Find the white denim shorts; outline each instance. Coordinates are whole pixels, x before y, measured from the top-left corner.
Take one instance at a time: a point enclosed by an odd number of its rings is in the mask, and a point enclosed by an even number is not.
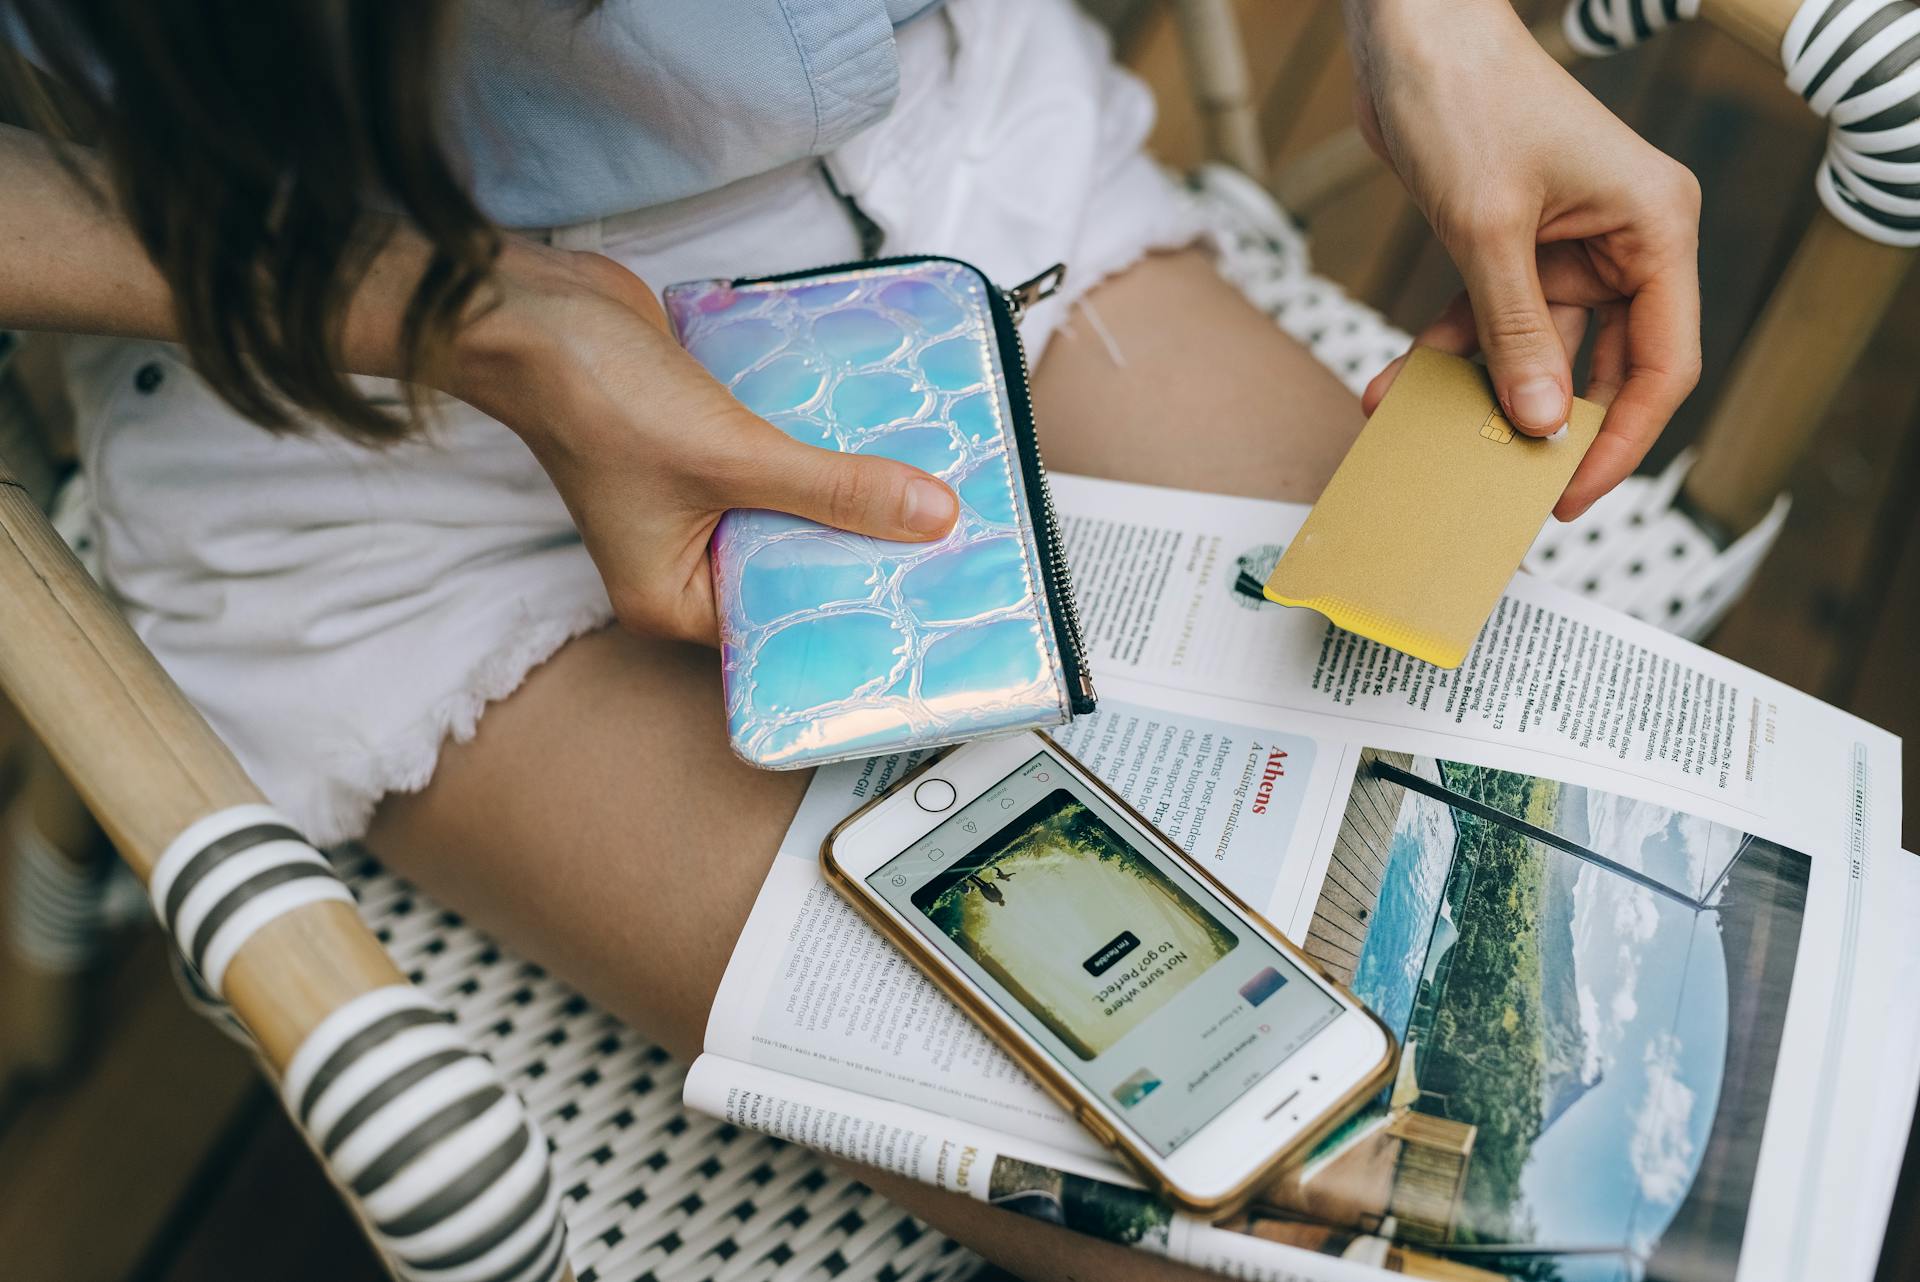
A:
[[[274,437],[236,415],[206,389],[173,345],[88,339],[72,346],[71,372],[104,576],[137,631],[270,797],[323,844],[360,836],[381,796],[427,785],[443,742],[471,738],[484,711],[569,640],[612,619],[608,598],[560,498],[526,447],[505,426],[453,402],[426,438],[380,452],[355,446],[322,429],[303,437]],[[1113,63],[1104,34],[1066,0],[955,0],[900,31],[901,97],[893,113],[823,161],[837,187],[885,232],[884,253],[938,252],[969,260],[1008,285],[1061,260],[1069,265],[1068,291],[1029,313],[1024,332],[1035,357],[1075,296],[1150,251],[1193,243],[1201,228],[1185,194],[1141,150],[1153,116],[1148,91]],[[860,237],[818,161],[808,160],[703,196],[549,233],[555,243],[607,253],[657,288],[680,280],[777,272],[859,258]]]

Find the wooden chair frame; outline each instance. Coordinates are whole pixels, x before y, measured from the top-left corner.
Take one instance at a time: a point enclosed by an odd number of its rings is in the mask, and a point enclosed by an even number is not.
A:
[[[262,806],[265,800],[228,750],[155,661],[50,525],[39,505],[0,463],[0,598],[6,601],[6,627],[0,630],[0,686],[137,876],[149,883],[168,849],[196,823],[239,807]],[[327,900],[296,908],[259,927],[239,948],[227,967],[220,993],[252,1037],[269,1071],[283,1079],[298,1053],[330,1019],[371,994],[411,987],[348,903]]]

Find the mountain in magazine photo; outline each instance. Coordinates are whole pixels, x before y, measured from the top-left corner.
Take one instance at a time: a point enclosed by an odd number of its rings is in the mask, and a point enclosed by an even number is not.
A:
[[[1287,1210],[1250,1215],[1244,1230],[1426,1277],[1572,1282],[1734,1278],[1800,938],[1810,861],[1797,851],[1664,807],[1545,778],[1368,749],[1362,754],[1305,948],[1388,1024],[1403,1047],[1396,1081],[1271,1199]]]

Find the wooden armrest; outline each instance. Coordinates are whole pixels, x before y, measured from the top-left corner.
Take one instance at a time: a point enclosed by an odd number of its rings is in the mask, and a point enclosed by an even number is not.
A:
[[[57,447],[66,438],[65,426],[72,416],[64,398],[64,382],[57,367],[57,342],[50,336],[35,336],[31,342],[19,335],[0,330],[0,456],[13,470],[16,481],[43,503],[51,499],[64,452]]]
[[[1788,27],[1801,5],[1801,0],[1702,0],[1700,17],[1773,63],[1780,61],[1782,47]]]
[[[133,869],[161,901],[161,917],[190,961],[247,1027],[282,1085],[289,1109],[308,1131],[381,1247],[411,1276],[428,1277],[456,1266],[443,1261],[477,1250],[461,1264],[498,1256],[498,1276],[533,1282],[566,1276],[564,1228],[547,1172],[545,1143],[516,1095],[498,1084],[485,1060],[461,1044],[448,1016],[410,985],[358,917],[344,886],[310,845],[277,822],[241,766],[155,661],[50,526],[39,507],[0,462],[0,687],[39,737]],[[491,1192],[500,1211],[479,1225],[461,1214]],[[496,1191],[518,1180],[527,1196]]]

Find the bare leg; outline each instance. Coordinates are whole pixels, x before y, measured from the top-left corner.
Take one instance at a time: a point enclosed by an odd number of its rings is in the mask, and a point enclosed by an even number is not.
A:
[[[1364,423],[1357,401],[1331,373],[1217,276],[1203,254],[1152,255],[1126,273],[1095,288],[1053,339],[1034,377],[1035,410],[1049,467],[1055,470],[1194,490],[1298,501],[1316,498]]]
[[[572,643],[487,714],[473,743],[448,748],[427,791],[383,803],[368,844],[397,869],[680,1055],[697,1054],[714,990],[771,858],[807,783],[805,773],[762,773],[738,763],[725,744],[714,653],[605,631]],[[1357,401],[1191,253],[1151,259],[1093,292],[1089,300],[1125,363],[1118,368],[1084,317],[1056,339],[1036,374],[1035,394],[1050,464],[1062,470],[1269,497],[1309,497],[1318,491],[1361,422]],[[863,1170],[860,1175],[912,1210],[1023,1278],[1164,1278],[1188,1275],[1158,1260]]]

